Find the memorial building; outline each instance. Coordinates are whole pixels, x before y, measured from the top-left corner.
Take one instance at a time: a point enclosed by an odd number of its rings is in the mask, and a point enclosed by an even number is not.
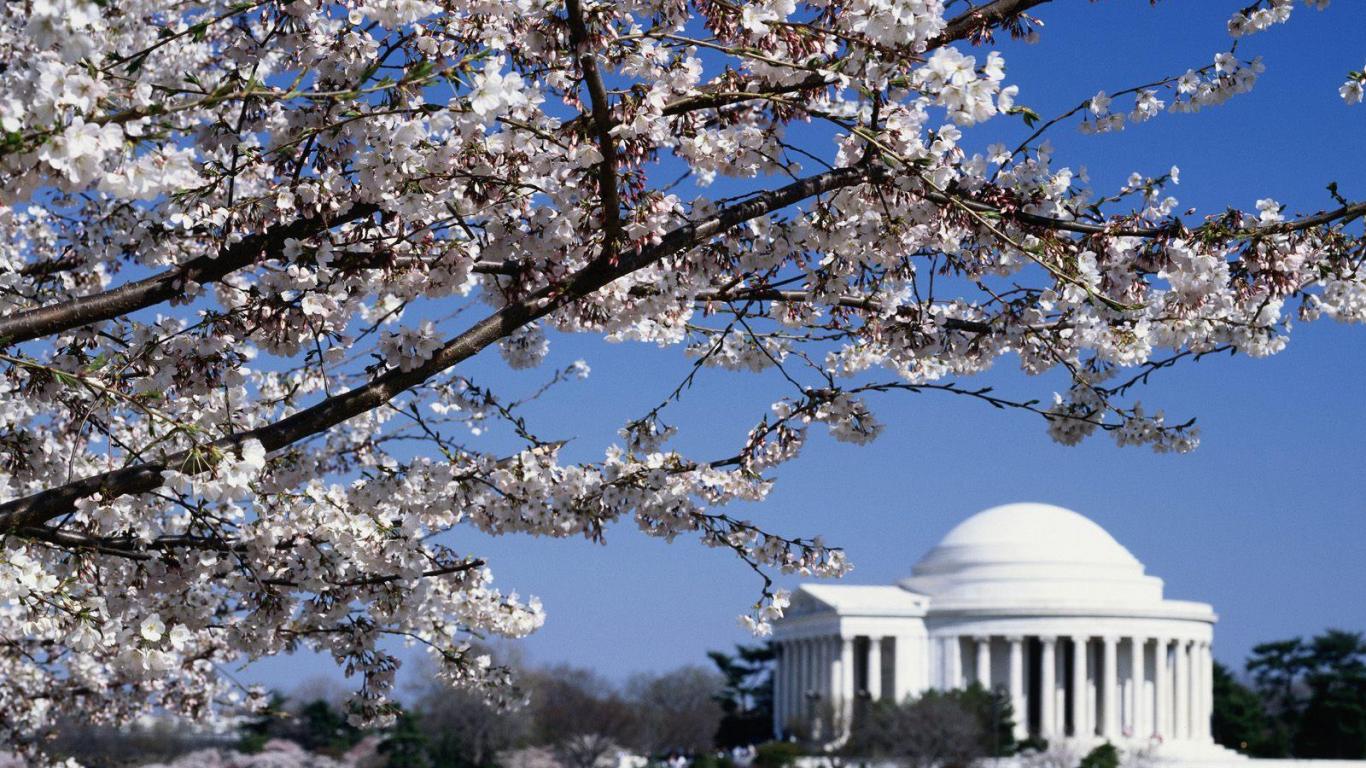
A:
[[[1165,598],[1161,579],[1145,573],[1144,565],[1100,526],[1076,512],[1046,504],[1020,503],[986,509],[957,525],[913,567],[909,577],[892,586],[806,584],[796,590],[786,616],[775,624],[775,731],[779,737],[822,724],[832,742],[840,738],[861,701],[914,697],[929,689],[949,690],[974,684],[1007,692],[1012,703],[1017,738],[1035,736],[1053,742],[1072,739],[1080,750],[1108,740],[1125,749],[1146,749],[1164,757],[1225,760],[1239,756],[1213,743],[1210,730],[1213,678],[1211,648],[1216,615],[1210,604]]]

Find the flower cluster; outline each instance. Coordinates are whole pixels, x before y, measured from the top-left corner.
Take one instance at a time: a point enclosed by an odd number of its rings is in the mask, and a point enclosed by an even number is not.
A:
[[[1258,1],[1234,14],[1228,22],[1228,32],[1234,37],[1240,37],[1263,31],[1277,24],[1284,23],[1290,19],[1294,6],[1294,0],[1256,0]],[[1319,10],[1325,10],[1332,0],[1303,0],[1306,6]]]
[[[1012,109],[1019,86],[1000,86],[1005,76],[1004,61],[998,53],[990,52],[982,69],[978,71],[975,57],[965,55],[953,47],[937,49],[924,66],[915,71],[915,82],[917,87],[934,98],[934,103],[947,109],[952,120],[959,125],[970,126]]]
[[[1366,66],[1363,66],[1362,70],[1349,73],[1348,78],[1339,89],[1339,96],[1349,105],[1361,103],[1366,92]]]

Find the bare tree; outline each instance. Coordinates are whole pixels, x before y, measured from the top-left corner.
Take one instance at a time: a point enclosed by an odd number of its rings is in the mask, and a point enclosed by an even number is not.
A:
[[[434,764],[451,768],[487,768],[496,764],[496,754],[515,746],[528,732],[530,724],[524,712],[497,706],[478,693],[450,688],[431,676],[420,688],[420,693],[415,703],[421,728],[426,736],[428,752]]]
[[[530,695],[530,714],[534,722],[532,739],[550,749],[566,768],[594,768],[615,749],[632,742],[638,732],[639,716],[631,704],[604,679],[589,670],[561,665],[530,673],[527,678]]]
[[[964,691],[930,692],[916,700],[904,703],[878,702],[860,711],[855,719],[845,752],[863,757],[887,757],[905,761],[913,768],[952,768],[969,765],[982,758],[1008,753],[1014,746],[1002,742],[1001,732],[1008,734],[1011,727],[1009,710],[1000,706],[998,694],[975,687]]]
[[[655,754],[674,749],[690,753],[702,752],[712,747],[720,724],[722,712],[718,698],[723,685],[721,677],[711,669],[699,666],[685,666],[659,675],[644,674],[633,677],[627,684],[627,697],[638,710],[640,721],[633,745],[645,753]]]

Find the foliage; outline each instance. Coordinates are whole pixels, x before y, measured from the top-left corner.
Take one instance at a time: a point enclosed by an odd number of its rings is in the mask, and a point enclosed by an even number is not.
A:
[[[1288,747],[1267,711],[1263,699],[1252,689],[1237,681],[1229,669],[1216,661],[1213,668],[1213,693],[1211,727],[1213,737],[1216,742],[1241,753],[1258,757],[1284,757]]]
[[[918,698],[899,703],[888,700],[873,701],[855,717],[850,737],[843,750],[847,754],[860,757],[904,759],[914,766],[967,765],[981,758],[1007,756],[1014,753],[1013,714],[1008,693],[987,690],[974,683],[970,688],[945,691],[930,690]]]
[[[1347,760],[1366,760],[1366,638],[1360,633],[1330,630],[1312,640],[1304,667],[1303,678],[1308,694],[1295,735],[1295,755],[1299,757]]]
[[[724,683],[718,699],[724,712],[715,735],[716,746],[724,749],[761,743],[770,738],[773,730],[773,671],[775,655],[771,643],[756,645],[738,645],[734,655],[712,650],[707,654],[722,675]]]
[[[350,722],[346,714],[324,700],[315,700],[305,704],[296,714],[293,725],[285,730],[284,735],[300,744],[303,748],[318,753],[334,755],[342,753],[360,741],[363,736],[362,732]]]
[[[346,715],[328,701],[316,699],[291,708],[286,698],[277,692],[271,695],[271,705],[242,726],[239,748],[248,753],[258,752],[271,739],[284,739],[297,744],[307,751],[334,756],[339,755],[357,744],[363,736],[361,730],[349,722]]]
[[[694,755],[689,768],[735,768],[735,764],[728,754],[709,751],[703,751]]]
[[[400,713],[379,744],[377,751],[383,760],[384,768],[431,768],[434,764],[429,753],[426,732],[421,728],[419,717],[410,712],[405,711]]]
[[[786,768],[796,763],[797,759],[802,756],[802,751],[798,745],[784,741],[768,741],[759,744],[756,748],[753,763],[754,768]]]
[[[1111,743],[1107,741],[1094,748],[1083,757],[1078,768],[1120,768],[1121,762],[1121,751]]]
[[[1287,753],[1299,758],[1344,759],[1366,759],[1366,639],[1363,634],[1332,629],[1306,641],[1299,638],[1257,645],[1246,665],[1272,719],[1271,733],[1264,742],[1263,753],[1279,756]]]
[[[284,695],[275,690],[270,696],[268,705],[258,708],[256,712],[239,726],[240,740],[237,748],[248,754],[259,752],[270,739],[279,735],[283,729],[283,718],[286,714],[287,701]]]

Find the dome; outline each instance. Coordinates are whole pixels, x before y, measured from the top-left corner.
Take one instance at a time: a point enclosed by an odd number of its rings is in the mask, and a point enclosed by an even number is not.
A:
[[[1058,506],[1038,503],[1014,503],[981,511],[956,526],[916,564],[903,587],[934,597],[933,606],[1044,603],[1062,605],[1121,602],[1125,603],[1162,601],[1162,581],[1144,574],[1143,564],[1099,525],[1080,514]]]
[[[991,508],[976,514],[954,527],[931,552],[925,560],[948,558],[958,561],[1003,561],[1106,564],[1121,566],[1142,566],[1134,556],[1099,525],[1077,512],[1053,505],[1037,503],[1014,503]]]

